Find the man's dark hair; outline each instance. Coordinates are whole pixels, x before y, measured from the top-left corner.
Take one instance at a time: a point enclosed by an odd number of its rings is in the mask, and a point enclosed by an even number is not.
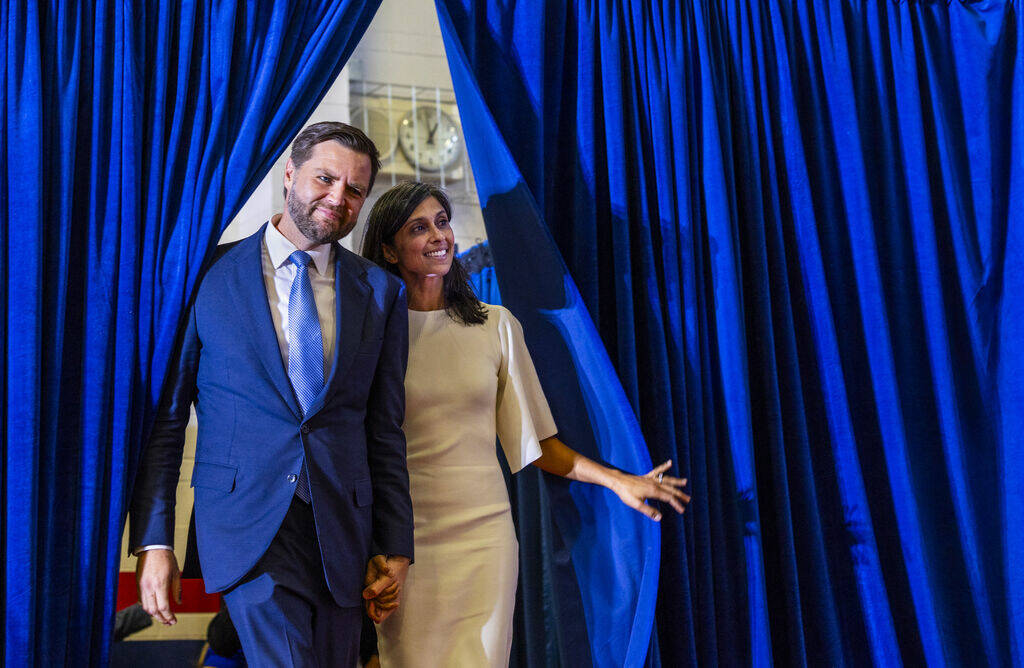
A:
[[[313,124],[302,130],[292,143],[290,157],[296,170],[310,158],[313,150],[316,145],[326,141],[335,141],[345,147],[369,157],[371,165],[371,172],[367,195],[372,188],[377,174],[381,166],[378,149],[362,130],[353,126],[339,122],[327,121]]]
[[[397,266],[387,261],[384,255],[383,246],[393,244],[395,235],[407,221],[420,203],[429,197],[435,198],[442,207],[450,221],[452,213],[451,201],[443,190],[431,184],[416,182],[403,182],[386,191],[376,202],[368,215],[361,253],[366,258],[396,275],[401,276]],[[443,277],[443,291],[446,312],[452,319],[465,325],[482,324],[487,320],[487,311],[476,296],[469,282],[467,273],[459,260],[453,256],[451,270]]]

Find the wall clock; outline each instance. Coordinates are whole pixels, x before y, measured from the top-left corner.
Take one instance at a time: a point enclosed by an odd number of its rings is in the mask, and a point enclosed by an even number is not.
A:
[[[421,170],[433,172],[452,168],[457,162],[461,153],[461,141],[457,122],[447,113],[434,106],[424,105],[408,112],[399,122],[398,135],[398,143],[408,162]]]

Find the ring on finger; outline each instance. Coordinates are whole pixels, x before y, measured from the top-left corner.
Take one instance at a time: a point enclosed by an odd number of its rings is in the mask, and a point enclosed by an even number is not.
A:
[[[664,476],[664,473],[659,473],[657,480],[658,483],[661,484]]]

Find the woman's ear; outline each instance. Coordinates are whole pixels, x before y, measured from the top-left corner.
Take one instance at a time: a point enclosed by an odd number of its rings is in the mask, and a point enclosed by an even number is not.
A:
[[[382,244],[382,249],[384,258],[388,263],[395,264],[399,261],[397,255],[391,247],[387,244]]]

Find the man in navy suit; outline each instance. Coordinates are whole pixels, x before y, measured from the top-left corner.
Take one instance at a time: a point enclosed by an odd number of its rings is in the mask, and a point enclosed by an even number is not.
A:
[[[317,123],[297,136],[284,174],[287,208],[248,238],[221,249],[199,287],[152,433],[142,457],[131,504],[130,545],[139,556],[137,575],[141,603],[159,622],[174,624],[169,598],[180,595],[179,570],[172,550],[175,496],[190,405],[194,403],[199,418],[193,480],[198,549],[207,590],[223,592],[250,665],[356,665],[363,601],[399,590],[413,553],[413,526],[402,421],[408,330],[405,292],[400,280],[335,243],[352,230],[379,168],[378,150],[360,130],[340,123]],[[390,613],[392,604],[369,602],[376,617]]]

